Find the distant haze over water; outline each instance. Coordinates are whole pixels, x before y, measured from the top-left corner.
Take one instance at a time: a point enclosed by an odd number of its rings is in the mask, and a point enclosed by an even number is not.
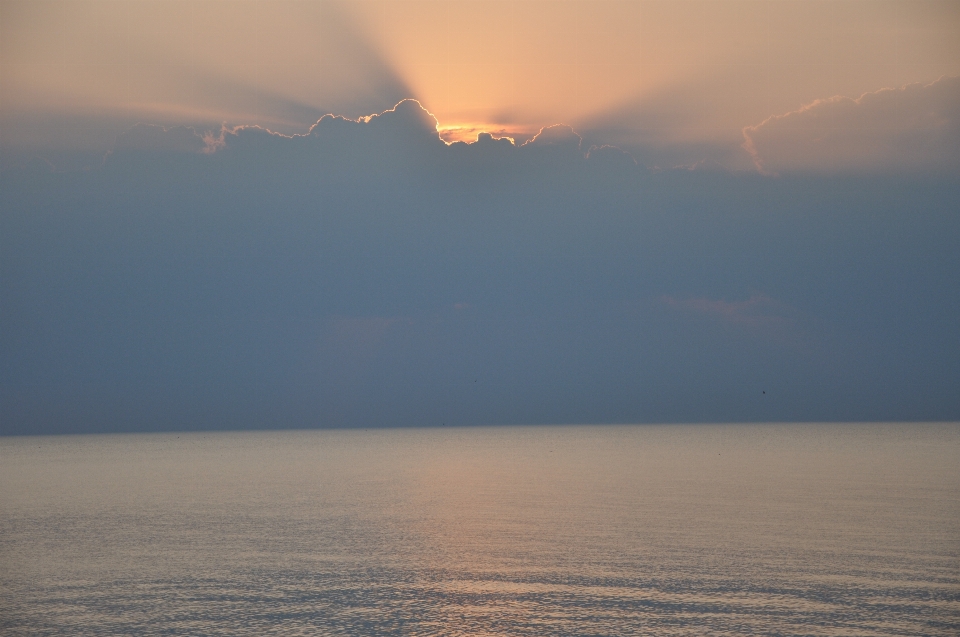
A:
[[[910,424],[594,426],[344,430],[0,438],[0,632],[9,635],[87,634],[560,635],[798,634],[813,635],[957,635],[960,625],[960,424]]]

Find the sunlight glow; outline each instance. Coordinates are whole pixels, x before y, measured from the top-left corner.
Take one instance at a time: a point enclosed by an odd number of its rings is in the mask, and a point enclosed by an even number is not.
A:
[[[520,144],[524,141],[531,138],[536,134],[537,130],[518,127],[508,128],[495,124],[471,123],[459,123],[455,124],[438,124],[437,130],[442,140],[448,144],[457,142],[472,143],[476,142],[480,133],[488,133],[495,139],[507,139],[516,144]]]
[[[737,0],[674,2],[643,0],[517,2],[513,0],[460,0],[448,3],[408,0],[235,2],[228,6],[212,0],[116,2],[111,1],[53,2],[0,0],[0,147],[18,153],[61,143],[65,122],[70,119],[70,144],[104,153],[116,135],[134,123],[183,124],[202,127],[255,124],[289,135],[303,133],[326,112],[353,119],[382,111],[406,98],[417,98],[442,122],[437,131],[445,142],[474,142],[481,131],[524,143],[541,127],[566,121],[594,143],[632,148],[656,166],[688,165],[706,159],[744,170],[754,165],[741,147],[743,129],[817,100],[839,95],[854,98],[865,93],[960,75],[960,14],[951,3],[918,2],[750,3]]]

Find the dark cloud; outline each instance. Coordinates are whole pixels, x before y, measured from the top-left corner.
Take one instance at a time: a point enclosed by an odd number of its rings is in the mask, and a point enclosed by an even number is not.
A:
[[[0,422],[3,433],[212,428],[720,420],[957,419],[955,389],[960,380],[958,217],[959,184],[949,177],[780,177],[687,170],[649,172],[617,148],[591,147],[569,126],[548,127],[525,145],[482,135],[475,144],[444,144],[432,116],[413,100],[360,120],[325,115],[308,133],[286,136],[255,127],[230,128],[211,135],[183,128],[137,127],[124,134],[99,169],[57,174],[40,162],[0,173]]]

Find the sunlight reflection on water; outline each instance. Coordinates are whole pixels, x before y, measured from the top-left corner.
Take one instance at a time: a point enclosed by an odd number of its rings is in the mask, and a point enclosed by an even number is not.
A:
[[[960,630],[960,428],[957,424],[859,425],[707,425],[406,429],[0,438],[0,627],[6,634],[175,634],[484,635],[778,634],[949,635]]]

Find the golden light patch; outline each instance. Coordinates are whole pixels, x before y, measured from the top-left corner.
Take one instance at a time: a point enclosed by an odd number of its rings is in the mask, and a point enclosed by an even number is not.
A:
[[[508,129],[498,125],[471,123],[466,124],[462,123],[450,125],[438,125],[437,129],[441,139],[449,145],[456,142],[475,143],[481,133],[487,133],[496,139],[509,139],[519,145],[536,134],[536,130]]]

